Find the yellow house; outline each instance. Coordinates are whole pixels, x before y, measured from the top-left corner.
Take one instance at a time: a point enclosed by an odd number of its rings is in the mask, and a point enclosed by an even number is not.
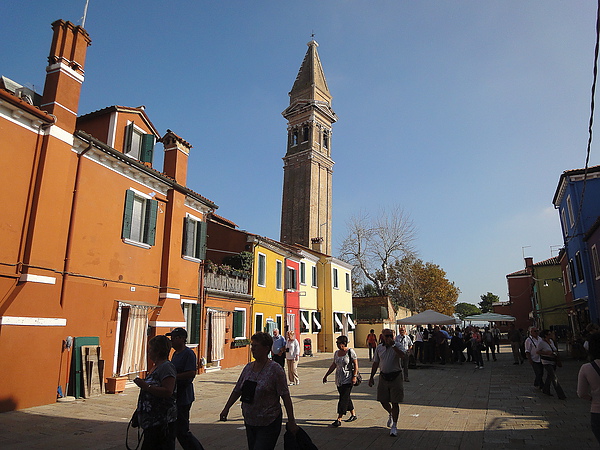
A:
[[[254,257],[252,291],[253,299],[251,323],[251,332],[266,331],[271,333],[277,327],[282,333],[285,328],[285,262],[289,252],[278,243],[270,239],[254,235],[250,237],[254,242]]]
[[[317,338],[317,347],[319,352],[332,352],[337,349],[335,342],[337,337],[341,335],[348,336],[350,348],[354,346],[354,334],[355,324],[352,315],[352,302],[351,275],[352,265],[318,251],[320,242],[313,242],[313,249],[298,246],[304,255],[312,255],[312,259],[319,259],[314,263],[317,281],[313,282],[317,288],[317,316],[320,320],[320,328]],[[301,309],[306,308],[310,305],[310,300],[301,298]],[[305,260],[311,261],[307,256]]]

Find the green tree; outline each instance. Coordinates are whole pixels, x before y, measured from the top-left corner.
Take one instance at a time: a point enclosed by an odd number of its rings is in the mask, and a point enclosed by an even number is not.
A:
[[[500,298],[496,295],[490,292],[486,292],[488,293],[480,296],[481,300],[482,301],[478,304],[480,308],[482,313],[493,312],[492,304],[500,301]]]
[[[455,312],[460,318],[462,321],[467,316],[480,314],[481,312],[480,308],[473,304],[461,302],[461,303],[456,304],[455,308]]]

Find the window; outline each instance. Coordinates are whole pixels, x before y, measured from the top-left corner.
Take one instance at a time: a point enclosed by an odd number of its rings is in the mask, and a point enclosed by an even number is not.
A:
[[[305,285],[306,283],[306,265],[304,262],[300,262],[300,284]]]
[[[295,324],[296,324],[295,319],[296,314],[287,314],[286,317],[287,330],[290,331],[294,331],[295,333],[296,329]]]
[[[278,260],[276,262],[276,289],[278,290],[282,290],[282,279],[283,265],[282,261]]]
[[[300,313],[300,332],[302,333],[306,333],[310,332],[310,320],[309,311],[305,311],[301,310]]]
[[[297,290],[297,273],[296,269],[287,266],[286,271],[286,289],[291,290]]]
[[[292,134],[292,146],[294,146],[298,145],[298,140],[299,136],[298,135],[298,131],[294,130]]]
[[[338,270],[337,268],[333,268],[333,287],[334,289],[338,289],[339,288],[338,279]]]
[[[576,286],[576,279],[574,263],[573,259],[570,259],[569,264],[569,270],[571,281],[572,286]]]
[[[567,205],[570,223],[571,227],[573,227],[575,222],[574,220],[574,216],[573,212],[571,199],[570,194],[567,198]]]
[[[206,223],[192,216],[189,215],[184,218],[183,245],[183,255],[192,258],[199,260],[205,259],[206,253],[206,233],[207,227]]]
[[[312,274],[311,285],[312,287],[316,287],[318,286],[317,281],[317,268],[316,266],[312,266]]]
[[[561,219],[563,231],[564,236],[567,237],[568,235],[568,226],[566,218],[565,210],[564,207],[561,211]]]
[[[563,274],[563,279],[564,293],[567,294],[571,289],[571,284],[569,275],[568,266],[564,272],[563,270],[562,276]]]
[[[262,332],[263,330],[263,313],[256,313],[255,316],[255,333]]]
[[[125,154],[141,161],[152,163],[155,138],[153,134],[146,134],[132,122],[126,126],[124,152]]]
[[[575,257],[577,268],[578,281],[581,283],[584,282],[584,275],[582,261],[580,252],[576,252]]]
[[[600,278],[600,262],[598,256],[597,248],[594,244],[591,249],[593,262],[594,266],[594,271],[595,277],[596,279]]]
[[[258,257],[258,277],[257,281],[258,285],[263,287],[266,286],[266,255],[259,252]]]
[[[199,335],[201,316],[201,308],[199,304],[186,302],[181,304],[186,323],[186,327],[185,327],[188,332],[188,336],[187,343],[196,345],[199,344]]]
[[[321,325],[321,312],[317,311],[313,311],[312,314],[312,331],[313,333],[317,333],[321,331],[322,326]]]
[[[282,319],[282,315],[278,314],[277,316],[276,314],[276,319],[277,327],[281,334],[285,334],[283,328],[282,329],[283,324]]]
[[[153,246],[155,242],[156,226],[158,202],[150,197],[130,189],[126,191],[124,214],[122,233],[122,238],[127,241],[146,244],[148,246]]]
[[[323,147],[326,149],[330,148],[329,147],[329,134],[328,132],[324,132],[323,135]]]
[[[344,328],[343,321],[343,313],[338,312],[334,312],[333,316],[334,322],[334,331],[337,332],[342,332]]]
[[[302,142],[307,142],[309,139],[309,128],[308,126],[304,126],[303,129]]]
[[[350,275],[349,273],[345,273],[345,290],[348,292],[350,292],[351,288]]]
[[[242,308],[236,308],[233,314],[233,326],[232,335],[234,339],[245,339],[246,319],[246,310]]]

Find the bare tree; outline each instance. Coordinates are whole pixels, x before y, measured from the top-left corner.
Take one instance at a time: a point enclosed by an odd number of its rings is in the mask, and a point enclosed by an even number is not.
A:
[[[414,225],[408,214],[398,206],[388,210],[381,210],[375,218],[371,217],[365,210],[351,217],[347,224],[347,235],[340,248],[340,259],[355,265],[360,274],[376,286],[379,295],[387,295],[389,290],[389,266],[397,260],[415,253],[413,243],[416,234]]]

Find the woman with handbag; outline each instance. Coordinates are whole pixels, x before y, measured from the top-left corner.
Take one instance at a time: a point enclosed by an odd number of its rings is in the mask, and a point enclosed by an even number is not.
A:
[[[286,410],[288,421],[286,427],[291,433],[296,434],[300,428],[296,424],[292,403],[283,368],[278,363],[268,359],[273,343],[273,339],[268,333],[258,332],[251,337],[251,350],[254,360],[246,365],[242,371],[225,406],[220,414],[220,421],[226,421],[231,407],[241,398],[244,422],[249,450],[261,450],[274,449],[281,431],[282,419],[281,400]]]
[[[327,377],[335,370],[336,383],[339,394],[339,398],[337,410],[338,414],[337,418],[332,424],[333,427],[340,427],[342,416],[344,416],[348,410],[351,414],[349,418],[344,421],[349,422],[354,422],[357,418],[352,401],[350,396],[353,385],[358,385],[359,370],[357,357],[354,350],[347,347],[348,343],[348,336],[339,336],[336,341],[338,349],[334,354],[334,359],[323,379],[323,383],[327,383]]]
[[[556,367],[559,360],[558,351],[557,347],[553,340],[554,336],[553,332],[549,330],[543,330],[540,334],[542,341],[539,343],[537,352],[540,356],[543,368],[547,375],[542,392],[547,395],[552,396],[550,389],[551,385],[553,385],[559,399],[564,400],[566,397],[563,390],[558,381],[556,374]]]
[[[133,381],[140,389],[136,413],[139,424],[144,431],[143,436],[142,450],[156,449],[175,450],[176,426],[177,411],[176,402],[175,386],[177,371],[168,358],[171,347],[171,341],[164,335],[159,335],[152,338],[148,343],[148,358],[154,362],[154,366],[148,373],[145,379],[137,378]]]

